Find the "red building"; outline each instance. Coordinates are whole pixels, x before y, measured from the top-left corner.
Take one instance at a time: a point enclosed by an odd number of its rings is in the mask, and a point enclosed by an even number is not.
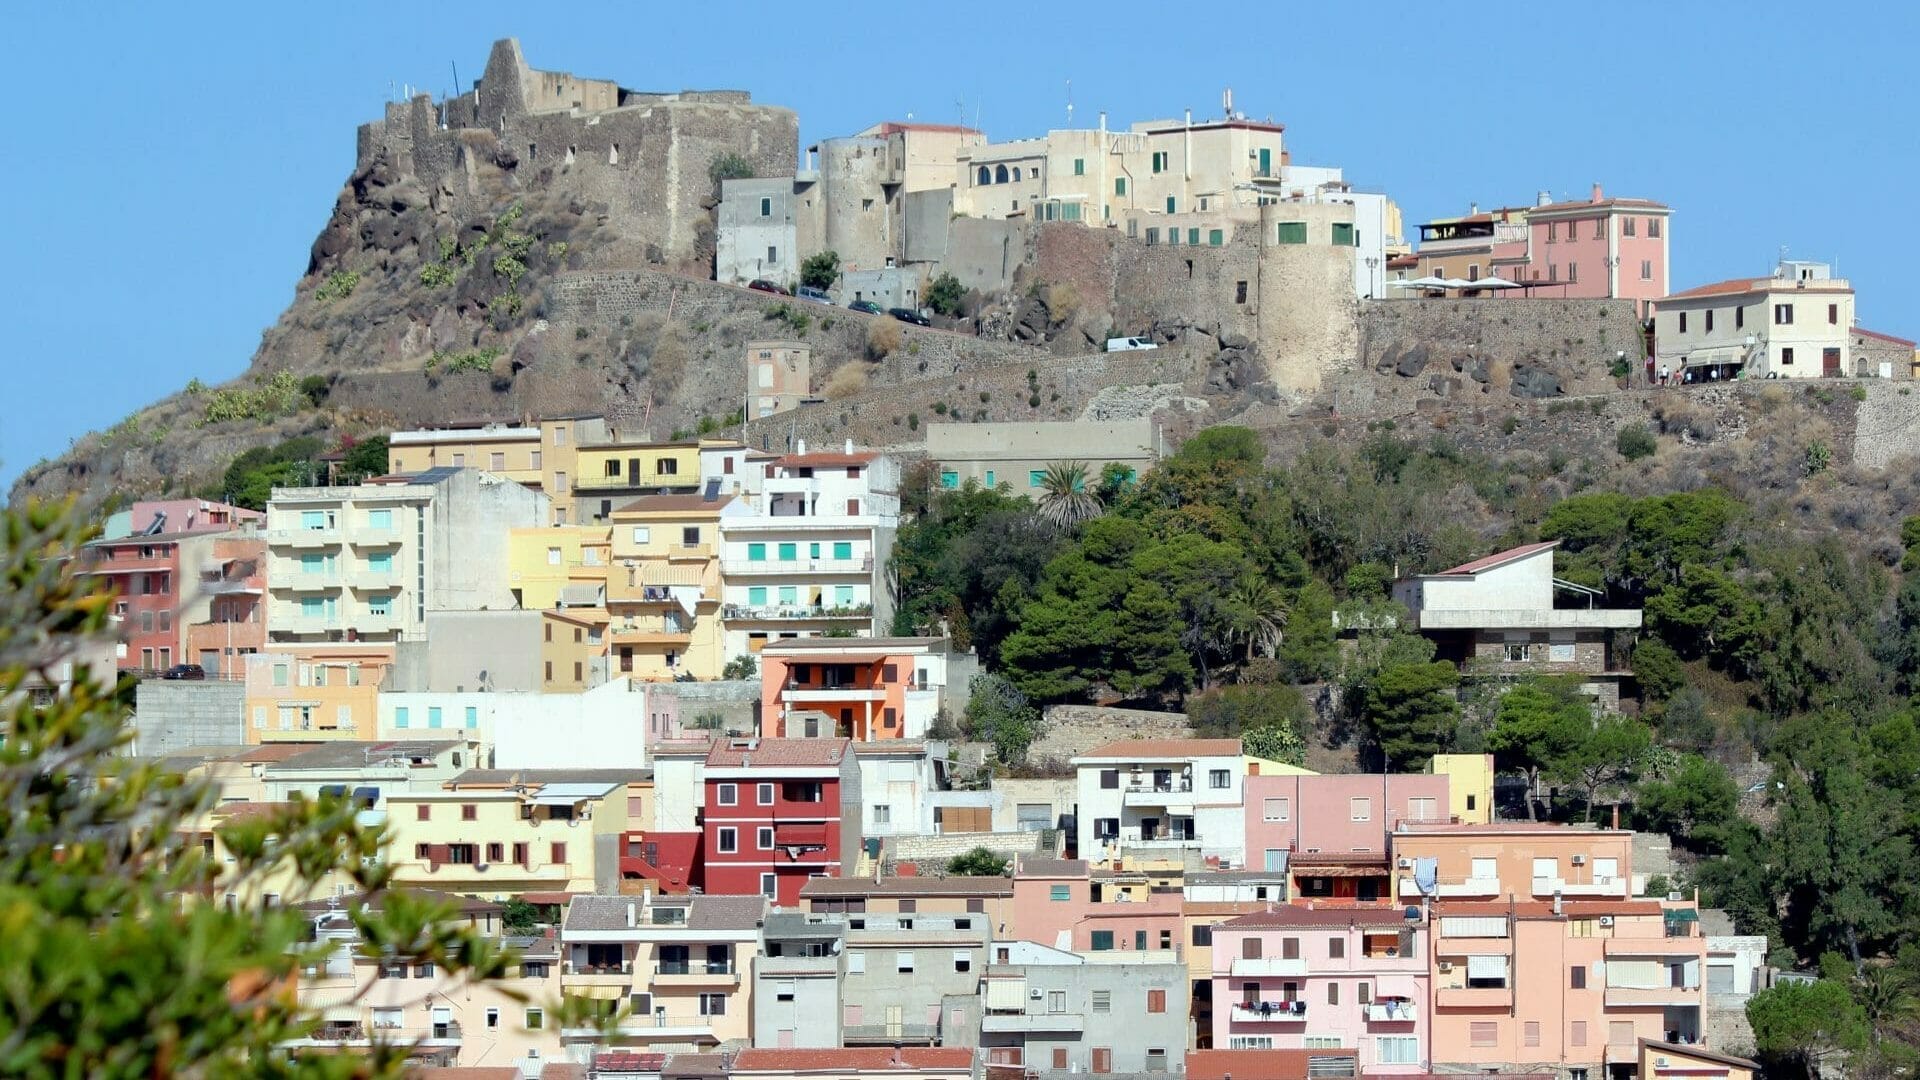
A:
[[[857,860],[862,828],[858,769],[848,739],[734,738],[714,742],[703,765],[702,876],[707,893],[723,895],[764,895],[780,906],[798,906],[800,889],[810,876],[842,876]]]
[[[261,520],[260,513],[206,500],[136,501],[121,529],[132,531],[89,543],[84,564],[87,573],[108,577],[117,595],[114,610],[121,641],[116,666],[121,670],[157,671],[191,660],[186,643],[186,629],[191,624],[210,620],[212,590],[201,587],[201,575],[214,560],[214,538],[227,535],[241,525]]]

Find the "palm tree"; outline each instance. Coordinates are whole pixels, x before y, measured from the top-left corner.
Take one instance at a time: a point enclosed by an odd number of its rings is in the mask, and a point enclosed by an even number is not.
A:
[[[1041,490],[1037,503],[1037,512],[1041,518],[1057,527],[1070,529],[1089,519],[1099,516],[1103,509],[1098,499],[1087,491],[1088,473],[1086,465],[1078,460],[1049,464],[1042,477]]]
[[[1903,972],[1893,967],[1866,967],[1855,979],[1855,996],[1866,1016],[1876,1043],[1889,1036],[1899,1038],[1908,1034],[1916,1020],[1920,1018],[1920,998],[1916,997],[1912,980]]]
[[[1255,575],[1246,575],[1236,582],[1231,595],[1235,627],[1234,635],[1245,643],[1245,660],[1253,660],[1257,653],[1270,657],[1277,651],[1290,615],[1290,609],[1284,596],[1270,581]]]

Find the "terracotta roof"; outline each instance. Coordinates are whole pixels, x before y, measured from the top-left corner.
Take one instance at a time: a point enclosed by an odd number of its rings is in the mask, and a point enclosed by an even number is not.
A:
[[[790,454],[776,459],[773,464],[777,467],[862,466],[870,463],[880,455],[874,452],[858,452],[854,453],[834,452],[811,452],[803,454]]]
[[[868,130],[874,130],[881,134],[917,131],[957,134],[985,134],[978,129],[960,125],[911,122],[885,121],[875,125]]]
[[[229,822],[272,816],[287,809],[291,804],[286,802],[243,801],[239,802],[220,803],[211,809],[210,813]]]
[[[1226,1080],[1229,1076],[1235,1080],[1306,1080],[1310,1058],[1333,1057],[1357,1057],[1357,1050],[1350,1049],[1189,1050],[1186,1055],[1186,1073],[1189,1080]]]
[[[407,1074],[413,1080],[522,1080],[518,1067],[492,1067],[470,1066],[466,1067],[431,1067],[409,1070]]]
[[[587,1066],[579,1063],[549,1061],[542,1068],[539,1080],[585,1080],[588,1076]]]
[[[722,767],[813,767],[837,766],[846,758],[851,744],[847,739],[765,738],[717,739],[709,749],[706,765]]]
[[[1668,295],[1664,300],[1670,300],[1722,295],[1734,295],[1763,290],[1776,279],[1768,277],[1758,278],[1744,277],[1704,285]]]
[[[1916,341],[1902,338],[1892,335],[1874,331],[1861,327],[1854,327],[1852,332],[1856,335],[1885,341],[1910,347],[1915,347]]]
[[[1677,1044],[1641,1038],[1638,1042],[1642,1048],[1655,1050],[1660,1053],[1703,1060],[1759,1072],[1761,1068],[1760,1064],[1750,1059],[1711,1052],[1698,1045]]]
[[[1435,576],[1450,576],[1475,574],[1515,560],[1557,547],[1559,541],[1555,540],[1524,545],[1499,552],[1438,572]]]
[[[1269,910],[1251,913],[1219,924],[1222,929],[1307,928],[1336,928],[1350,926],[1377,927],[1398,927],[1410,924],[1400,907],[1358,906],[1331,908],[1295,905],[1277,905]]]
[[[1294,870],[1319,867],[1385,867],[1389,859],[1387,852],[1301,852],[1295,851],[1288,854],[1288,867]]]
[[[626,513],[654,513],[700,511],[718,512],[735,497],[730,494],[709,499],[699,492],[641,496],[614,510],[615,515]]]
[[[314,748],[311,744],[291,743],[270,743],[251,748],[235,760],[250,762],[279,762]]]
[[[1194,739],[1154,739],[1122,740],[1097,747],[1077,756],[1075,760],[1106,758],[1146,759],[1159,758],[1179,759],[1208,756],[1241,756],[1241,741],[1237,739]]]
[[[1077,860],[1042,858],[1027,858],[1019,861],[1017,868],[1017,877],[1037,878],[1060,877],[1081,878],[1089,876],[1089,863],[1084,860]]]
[[[947,896],[1012,895],[1013,887],[1010,879],[997,876],[961,876],[943,878],[917,877],[849,878],[813,877],[804,883],[800,893],[801,898],[880,895],[918,897]]]
[[[661,1068],[663,1075],[674,1076],[726,1076],[728,1071],[725,1056],[719,1053],[676,1053],[668,1055]]]
[[[668,1055],[661,1053],[646,1053],[622,1051],[601,1051],[594,1054],[593,1061],[595,1068],[603,1072],[659,1072],[664,1065]]]
[[[810,1049],[780,1048],[751,1048],[738,1051],[733,1060],[733,1072],[762,1071],[828,1071],[832,1072],[933,1070],[954,1071],[971,1070],[974,1052],[968,1047],[855,1047]]]

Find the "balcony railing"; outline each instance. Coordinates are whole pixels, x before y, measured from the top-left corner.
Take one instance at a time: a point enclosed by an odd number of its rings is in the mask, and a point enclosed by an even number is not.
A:
[[[319,548],[338,545],[341,541],[341,534],[339,528],[310,529],[306,528],[268,530],[265,535],[268,543],[271,547],[300,548]]]
[[[1672,1006],[1699,1005],[1702,999],[1702,987],[1696,984],[1691,986],[1646,988],[1640,987],[1606,987],[1604,991],[1604,1003],[1605,1007]]]
[[[891,1042],[904,1040],[919,1041],[937,1039],[941,1033],[938,1024],[903,1022],[899,1023],[865,1023],[842,1026],[843,1040],[849,1043],[869,1041]]]
[[[1239,958],[1232,961],[1231,974],[1235,977],[1304,977],[1307,972],[1306,962],[1299,958],[1268,957],[1264,958]]]
[[[1255,1003],[1240,1002],[1232,1005],[1231,1019],[1240,1022],[1273,1023],[1304,1022],[1307,1017],[1307,1003],[1302,1000],[1287,1001],[1262,1001]]]
[[[1417,1006],[1414,1001],[1407,999],[1387,999],[1369,1003],[1365,1008],[1366,1020],[1370,1023],[1410,1022],[1417,1018]]]
[[[830,574],[871,573],[874,564],[871,558],[816,558],[785,560],[761,560],[729,558],[723,560],[723,570],[731,576],[760,575]]]
[[[564,974],[571,976],[616,975],[630,976],[632,972],[632,960],[624,960],[618,963],[579,963],[569,960],[564,963]]]
[[[1433,895],[1440,897],[1491,897],[1499,895],[1501,886],[1497,878],[1470,878],[1437,882]],[[1399,889],[1402,899],[1414,899],[1420,897],[1421,891],[1411,874],[1401,876]]]
[[[858,604],[841,606],[786,604],[760,606],[729,604],[724,606],[723,617],[730,620],[775,621],[780,620],[871,619],[873,613],[871,604]]]

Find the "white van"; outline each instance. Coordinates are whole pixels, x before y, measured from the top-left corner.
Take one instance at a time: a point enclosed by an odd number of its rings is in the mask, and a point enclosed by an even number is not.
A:
[[[1151,339],[1142,337],[1109,338],[1106,343],[1106,351],[1110,353],[1114,352],[1144,350],[1152,350],[1158,347]]]

